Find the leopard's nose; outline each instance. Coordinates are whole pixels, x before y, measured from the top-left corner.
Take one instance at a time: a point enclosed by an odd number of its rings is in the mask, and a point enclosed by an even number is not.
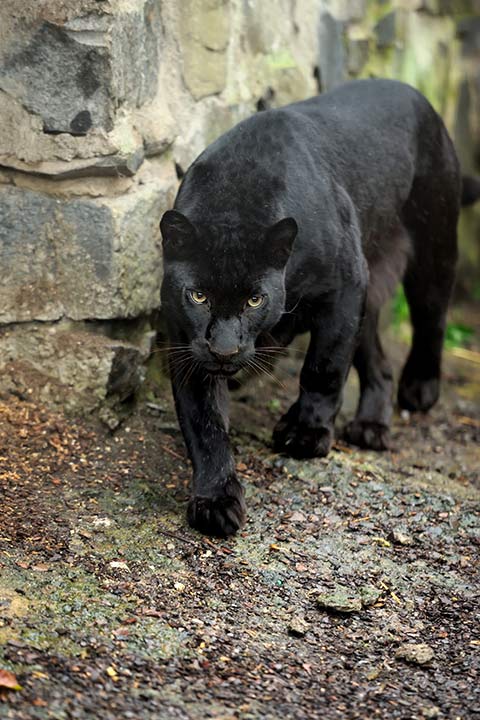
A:
[[[227,362],[231,360],[235,356],[239,353],[239,346],[233,347],[222,348],[212,347],[209,342],[209,349],[211,354],[220,362]]]

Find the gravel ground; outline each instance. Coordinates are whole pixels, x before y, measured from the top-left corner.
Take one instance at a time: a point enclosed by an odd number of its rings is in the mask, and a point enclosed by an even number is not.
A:
[[[395,418],[392,450],[382,454],[360,451],[339,441],[328,460],[301,462],[273,455],[267,444],[275,419],[294,396],[298,364],[294,352],[276,369],[282,388],[271,379],[258,379],[236,392],[233,404],[233,443],[247,490],[249,519],[241,535],[227,541],[207,539],[187,528],[184,518],[190,472],[169,399],[144,404],[116,434],[48,412],[20,398],[3,398],[0,410],[0,719],[99,718],[103,720],[177,718],[315,718],[462,719],[480,717],[478,563],[480,491],[480,363],[450,357],[446,364],[446,381],[442,400],[429,416]],[[350,383],[342,419],[352,411],[356,388]],[[398,358],[404,351],[390,348]]]

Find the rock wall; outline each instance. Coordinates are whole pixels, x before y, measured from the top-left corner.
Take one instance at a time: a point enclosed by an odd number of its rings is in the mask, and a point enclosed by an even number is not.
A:
[[[239,120],[258,110],[306,97],[354,76],[381,75],[400,77],[420,87],[446,117],[470,169],[479,161],[480,80],[478,66],[480,28],[475,16],[480,0],[465,0],[461,7],[450,6],[447,0],[382,0],[91,0],[2,0],[0,11],[0,388],[83,412],[96,412],[113,427],[122,409],[141,384],[153,337],[152,315],[158,307],[162,264],[158,223],[162,212],[172,204],[180,175],[207,144]]]
[[[316,64],[318,13],[316,0],[181,0],[3,0],[0,9],[0,379],[0,387],[77,411],[96,411],[113,427],[123,406],[140,385],[154,334],[150,317],[159,304],[161,273],[159,218],[172,204],[180,175],[202,149],[220,133],[273,98],[280,103],[314,94],[317,88],[313,70]]]

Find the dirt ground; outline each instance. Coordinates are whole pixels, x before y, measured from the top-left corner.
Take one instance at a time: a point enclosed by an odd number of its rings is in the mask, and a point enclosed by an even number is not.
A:
[[[328,460],[301,462],[274,455],[267,444],[275,419],[294,397],[299,363],[294,351],[275,372],[282,386],[265,377],[247,385],[234,395],[232,433],[239,471],[246,483],[249,519],[241,535],[227,541],[207,539],[187,527],[184,518],[190,472],[168,394],[147,403],[113,435],[93,426],[56,415],[17,397],[0,401],[0,669],[13,672],[21,689],[2,689],[6,675],[0,672],[0,719],[90,719],[311,718],[466,719],[480,717],[479,629],[480,369],[478,358],[448,357],[442,402],[426,417],[395,417],[392,451],[381,454],[356,450],[339,441]],[[353,411],[356,387],[350,384],[341,421]],[[397,364],[403,351],[391,345]]]

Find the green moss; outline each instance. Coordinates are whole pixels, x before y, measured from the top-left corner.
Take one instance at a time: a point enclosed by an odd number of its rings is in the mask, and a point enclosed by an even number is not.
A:
[[[192,651],[187,644],[188,635],[185,631],[170,627],[166,621],[156,618],[143,618],[137,623],[126,628],[127,635],[125,641],[127,650],[138,655],[150,660],[159,660],[182,656],[190,655]]]
[[[79,656],[82,651],[81,640],[91,633],[95,634],[95,623],[99,617],[103,617],[107,606],[111,612],[125,611],[125,604],[116,596],[104,591],[99,585],[97,578],[80,569],[70,570],[65,574],[65,568],[52,566],[53,570],[41,576],[34,571],[9,568],[3,569],[2,586],[11,589],[27,598],[29,605],[28,617],[13,619],[8,629],[2,628],[1,638],[4,642],[10,640],[17,640],[39,650],[54,650],[58,654],[66,656]]]
[[[393,10],[395,9],[395,5],[391,0],[387,0],[384,2],[377,0],[368,0],[366,8],[365,23],[369,25],[372,28],[384,17]]]
[[[122,619],[132,616],[141,600],[134,595],[120,596],[109,591],[95,575],[82,569],[67,570],[61,565],[53,565],[51,571],[41,576],[33,571],[9,568],[3,572],[2,588],[22,595],[28,603],[28,615],[12,617],[9,626],[0,627],[0,643],[3,647],[9,641],[21,642],[35,649],[66,657],[85,657],[89,652],[89,647],[101,644],[114,648],[115,640],[124,642],[132,652],[147,658],[166,658],[191,652],[185,642],[185,634],[169,626],[165,619],[137,616],[136,622],[122,627]],[[144,561],[155,561],[157,574],[165,564],[155,553],[149,558],[144,556]],[[136,542],[134,551],[127,553],[127,559],[138,551]],[[136,534],[140,545],[146,537]],[[97,549],[103,552],[103,546],[99,545]],[[0,649],[0,657],[3,663],[3,655]]]
[[[293,68],[297,67],[297,64],[293,56],[289,50],[285,48],[281,49],[281,50],[268,54],[266,58],[267,65],[273,70],[281,70]]]
[[[385,48],[381,50],[372,50],[372,45],[374,44],[371,40],[370,45],[370,51],[368,60],[365,64],[360,74],[360,77],[368,78],[369,77],[382,77],[391,78],[395,77],[395,49],[392,47]]]

